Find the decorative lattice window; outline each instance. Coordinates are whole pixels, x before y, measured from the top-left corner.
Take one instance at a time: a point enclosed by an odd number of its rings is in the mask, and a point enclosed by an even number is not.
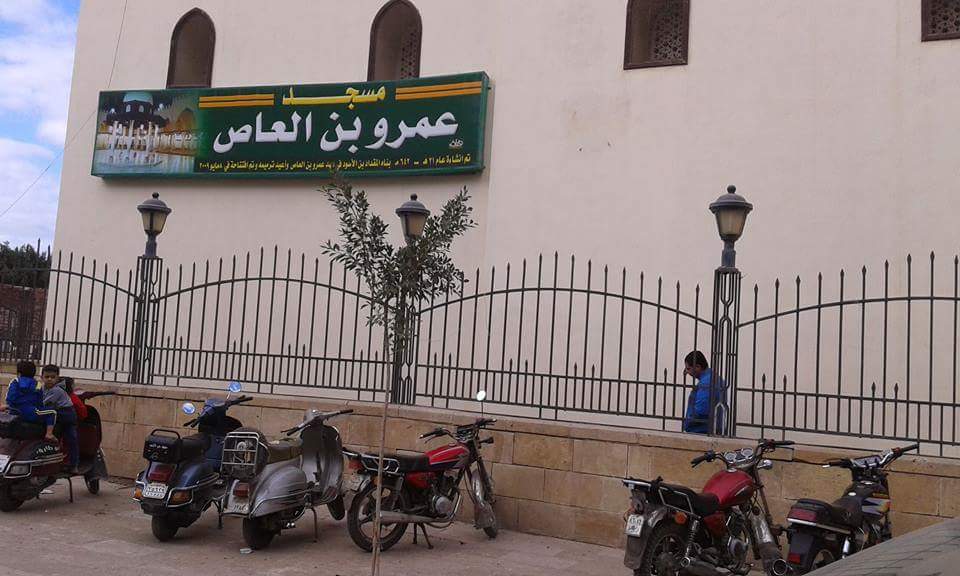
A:
[[[960,38],[960,0],[922,0],[922,41],[954,39]]]
[[[172,35],[167,84],[167,88],[210,87],[212,82],[212,73],[215,43],[215,30],[211,18],[202,10],[195,8],[184,15],[175,27]]]
[[[690,0],[630,0],[628,5],[624,65],[625,69],[686,64],[688,55],[689,24]]]
[[[413,4],[408,0],[393,0],[382,7],[374,20],[371,32],[371,39],[368,80],[397,80],[407,78],[417,78],[420,74],[420,66],[422,25],[419,13]]]

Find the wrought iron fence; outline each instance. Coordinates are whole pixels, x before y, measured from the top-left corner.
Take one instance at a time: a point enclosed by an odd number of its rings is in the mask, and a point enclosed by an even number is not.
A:
[[[99,379],[200,387],[214,381],[240,380],[263,392],[310,394],[367,400],[381,399],[399,373],[416,404],[664,430],[680,430],[692,384],[683,373],[682,354],[710,345],[710,337],[724,341],[722,378],[731,384],[728,433],[744,436],[777,434],[817,444],[850,445],[852,438],[925,442],[940,455],[958,457],[957,379],[960,260],[953,258],[951,272],[938,274],[934,255],[918,281],[910,257],[902,270],[887,263],[878,275],[861,268],[853,281],[842,271],[834,283],[819,277],[811,289],[797,277],[788,288],[777,281],[769,293],[754,285],[739,311],[739,274],[727,278],[720,293],[714,286],[712,318],[703,317],[700,285],[684,290],[679,284],[554,254],[470,274],[460,291],[421,305],[411,345],[396,359],[386,350],[383,329],[367,325],[365,308],[372,304],[360,279],[325,260],[275,248],[186,266],[167,267],[159,260],[142,259],[129,271],[70,254],[56,254],[49,269],[0,269],[0,289],[26,273],[49,274],[42,333],[20,334],[0,344],[0,358],[35,357]],[[483,406],[474,400],[480,389],[488,393]]]
[[[768,435],[816,437],[818,443],[849,445],[850,437],[930,443],[939,455],[959,457],[957,416],[958,308],[960,301],[960,259],[954,257],[943,276],[937,277],[938,261],[932,252],[920,277],[915,278],[913,257],[907,256],[901,268],[884,261],[880,274],[870,274],[865,265],[852,277],[841,270],[833,283],[820,274],[810,289],[797,276],[788,288],[776,280],[771,293],[771,310],[760,312],[763,300],[760,286],[754,286],[749,318],[740,324],[743,362],[739,381],[738,424],[740,431]]]

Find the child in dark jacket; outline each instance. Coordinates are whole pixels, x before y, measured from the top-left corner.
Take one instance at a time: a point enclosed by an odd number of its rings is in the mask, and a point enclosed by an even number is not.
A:
[[[44,409],[43,396],[43,385],[35,380],[36,365],[29,361],[19,361],[17,366],[18,377],[9,384],[6,397],[6,405],[0,405],[0,409],[7,409],[19,415],[23,421],[41,423],[46,426],[46,439],[54,439],[53,428],[54,418],[50,415],[37,414],[37,412]]]
[[[72,400],[60,379],[58,366],[50,364],[43,367],[42,372],[42,378],[45,390],[44,395],[44,403],[46,407],[57,411],[57,426],[65,442],[69,458],[69,465],[71,473],[77,473],[79,464],[79,443],[77,430],[78,422],[77,414],[74,408]]]

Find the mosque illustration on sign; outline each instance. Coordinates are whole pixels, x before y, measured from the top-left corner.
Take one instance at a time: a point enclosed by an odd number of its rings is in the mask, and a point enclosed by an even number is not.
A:
[[[179,94],[164,92],[133,91],[102,94],[99,109],[93,168],[94,175],[155,174],[192,174],[198,141],[196,114],[197,94]]]

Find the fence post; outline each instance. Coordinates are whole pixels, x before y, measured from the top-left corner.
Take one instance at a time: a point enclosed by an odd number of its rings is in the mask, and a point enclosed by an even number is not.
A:
[[[713,307],[711,343],[711,363],[713,374],[708,425],[710,435],[735,437],[736,433],[736,421],[738,333],[740,300],[741,272],[735,268],[723,266],[715,270],[713,292]],[[715,384],[724,383],[722,387]]]
[[[155,325],[157,320],[155,306],[155,287],[158,283],[162,265],[162,259],[155,256],[139,256],[137,263],[137,289],[135,300],[133,340],[131,346],[131,361],[129,377],[129,382],[137,384],[152,384],[153,376],[153,350],[155,342]]]

